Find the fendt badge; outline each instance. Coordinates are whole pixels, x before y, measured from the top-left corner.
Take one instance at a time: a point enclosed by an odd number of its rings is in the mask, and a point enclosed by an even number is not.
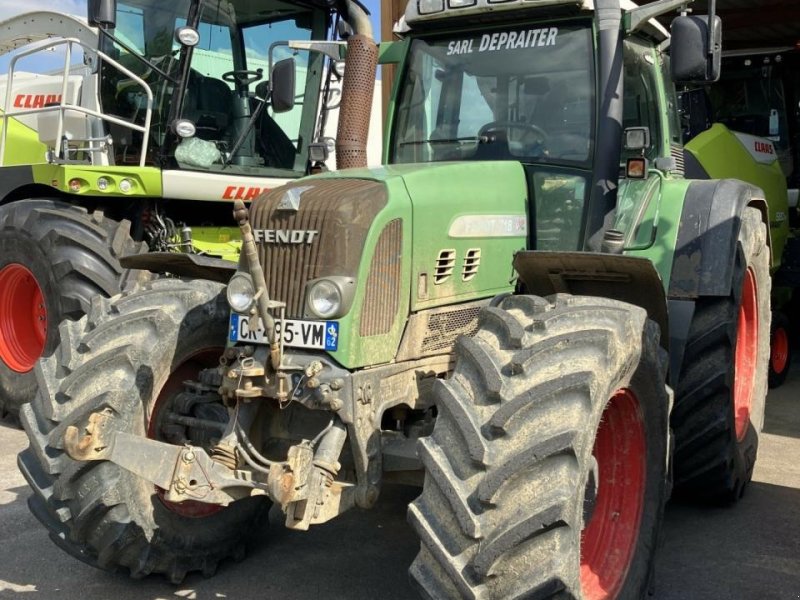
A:
[[[253,232],[254,239],[256,243],[277,244],[311,244],[318,234],[318,230],[298,230],[268,229],[254,229]]]

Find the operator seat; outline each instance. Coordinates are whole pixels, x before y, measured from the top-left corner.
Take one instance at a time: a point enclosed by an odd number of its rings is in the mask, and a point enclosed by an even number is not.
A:
[[[193,70],[190,75],[184,112],[184,117],[191,120],[195,123],[198,139],[218,141],[223,139],[231,120],[231,110],[233,102],[233,93],[226,83],[219,79],[205,76]]]
[[[267,109],[263,109],[256,125],[258,129],[257,138],[258,149],[264,160],[266,166],[283,169],[293,169],[297,152],[295,145],[284,131],[268,113]],[[267,98],[269,81],[262,81],[256,86],[255,93],[260,98]]]

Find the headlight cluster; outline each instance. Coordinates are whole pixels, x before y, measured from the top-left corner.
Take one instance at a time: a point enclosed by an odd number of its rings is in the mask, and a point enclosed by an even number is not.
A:
[[[227,288],[227,299],[230,306],[236,313],[247,313],[254,307],[256,291],[250,275],[245,273],[239,272],[232,277]]]
[[[355,281],[352,277],[331,276],[312,281],[307,285],[306,308],[306,313],[310,316],[322,319],[330,319],[344,316],[349,310],[354,295]]]

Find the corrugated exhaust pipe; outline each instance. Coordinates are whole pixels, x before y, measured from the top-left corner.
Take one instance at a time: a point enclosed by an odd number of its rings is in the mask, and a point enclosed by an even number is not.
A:
[[[351,0],[343,0],[343,19],[353,28],[354,34],[349,37],[347,43],[347,52],[343,82],[336,141],[336,157],[337,169],[367,167],[367,144],[378,57],[378,47],[374,40],[369,17],[359,5]]]

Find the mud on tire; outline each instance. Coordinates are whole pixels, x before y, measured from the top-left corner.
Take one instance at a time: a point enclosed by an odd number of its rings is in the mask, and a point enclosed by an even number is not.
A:
[[[770,301],[769,252],[766,242],[766,228],[757,209],[746,207],[742,216],[731,291],[728,297],[709,297],[697,299],[676,392],[672,421],[676,446],[674,458],[675,492],[682,497],[714,502],[730,502],[739,499],[752,475],[758,449],[758,435],[763,425],[770,350]],[[755,287],[755,300],[750,302],[757,331],[745,325],[742,315],[748,304],[746,297],[748,287]],[[754,355],[753,364],[746,370],[738,353]],[[737,403],[737,393],[751,394],[749,404],[742,395]]]
[[[5,348],[0,354],[0,414],[9,413],[16,416],[22,403],[30,401],[35,393],[36,383],[32,368],[38,354],[49,356],[58,344],[58,326],[63,319],[78,319],[88,311],[92,298],[99,296],[109,297],[119,292],[126,274],[119,264],[120,257],[146,250],[146,246],[132,241],[129,221],[119,222],[106,218],[100,210],[89,213],[86,209],[54,200],[36,199],[14,202],[0,207],[0,304],[0,320],[0,346]],[[12,288],[16,274],[32,280],[20,293],[14,294]],[[39,293],[33,315],[21,314],[32,302],[28,297],[38,286]],[[18,337],[27,335],[32,323],[43,326],[34,339],[22,340],[20,349]]]
[[[429,599],[600,598],[642,598],[647,588],[667,494],[668,417],[671,396],[665,384],[664,353],[658,344],[659,330],[642,309],[606,299],[557,295],[548,299],[514,295],[481,312],[479,329],[474,338],[461,338],[456,345],[456,363],[452,377],[436,384],[438,415],[432,435],[422,440],[418,449],[426,471],[422,495],[409,506],[409,519],[421,540],[420,551],[410,569],[411,582]],[[615,518],[629,529],[627,535],[614,525]]]
[[[18,464],[34,493],[28,502],[32,511],[48,529],[53,540],[71,554],[97,567],[111,570],[122,567],[135,577],[164,572],[172,582],[180,582],[188,572],[198,570],[210,576],[222,559],[243,557],[248,536],[256,532],[270,505],[264,498],[249,498],[199,518],[181,514],[160,499],[153,485],[109,461],[75,462],[63,450],[63,436],[69,424],[83,430],[91,413],[106,409],[113,412],[115,426],[129,433],[147,436],[150,413],[169,376],[202,350],[225,345],[228,311],[222,285],[213,282],[166,279],[147,283],[138,291],[94,302],[88,315],[77,322],[65,321],[61,327],[62,342],[52,357],[39,362],[35,370],[40,389],[32,403],[24,405],[20,417],[31,445],[19,455]]]

